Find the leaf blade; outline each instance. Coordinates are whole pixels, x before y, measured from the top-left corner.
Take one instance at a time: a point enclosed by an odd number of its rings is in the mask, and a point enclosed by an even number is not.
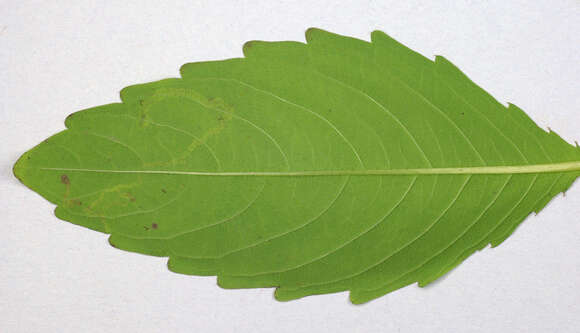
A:
[[[125,88],[121,92],[122,103],[111,104],[75,113],[66,119],[67,128],[21,156],[13,171],[25,184],[58,206],[55,212],[59,218],[109,234],[112,246],[145,254],[170,257],[168,265],[172,271],[198,275],[218,275],[218,284],[226,288],[277,287],[276,297],[282,301],[313,294],[350,290],[353,303],[365,302],[412,282],[429,283],[487,244],[499,245],[531,211],[538,212],[553,196],[569,187],[580,174],[580,148],[569,145],[552,131],[546,133],[512,103],[505,108],[441,56],[432,61],[404,47],[380,31],[371,33],[371,43],[314,29],[307,30],[307,44],[292,42],[248,42],[244,47],[245,58],[183,65],[180,79],[170,79]]]

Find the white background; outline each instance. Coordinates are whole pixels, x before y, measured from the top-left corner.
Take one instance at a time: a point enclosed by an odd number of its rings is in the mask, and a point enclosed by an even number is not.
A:
[[[186,62],[242,56],[241,45],[251,39],[304,41],[304,29],[313,26],[368,40],[373,29],[380,29],[428,57],[442,53],[500,101],[518,104],[543,128],[549,126],[570,142],[580,139],[580,3],[576,1],[442,1],[438,5],[411,1],[183,1],[46,1],[2,0],[0,4],[0,332],[496,332],[578,332],[580,320],[580,184],[575,184],[563,199],[560,195],[539,215],[530,217],[502,246],[477,253],[444,278],[423,289],[412,285],[359,307],[349,303],[346,293],[312,297],[287,303],[274,301],[271,290],[223,290],[216,286],[214,277],[183,276],[167,271],[165,260],[117,250],[109,246],[104,235],[55,219],[52,205],[19,183],[10,171],[18,156],[47,137],[63,129],[65,116],[79,109],[119,101],[118,90],[128,85],[177,76],[179,67]]]

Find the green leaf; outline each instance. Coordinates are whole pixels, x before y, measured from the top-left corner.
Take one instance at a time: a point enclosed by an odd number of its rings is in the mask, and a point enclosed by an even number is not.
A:
[[[518,106],[500,104],[444,58],[426,59],[378,31],[373,32],[371,43],[310,28],[306,34],[307,43],[254,41],[244,44],[244,58],[186,64],[181,69],[182,78],[131,86],[121,90],[122,103],[109,104],[71,114],[66,120],[67,128],[21,156],[13,171],[24,184],[58,206],[54,212],[58,218],[109,234],[110,243],[120,249],[169,258],[170,271],[195,275],[218,275],[218,284],[225,288],[277,287],[276,299],[288,300],[310,295],[349,290],[352,303],[363,303],[414,282],[423,286],[443,275],[477,250],[502,243],[531,212],[538,212],[558,193],[566,190],[580,174],[580,149],[565,142],[555,133],[542,131]]]

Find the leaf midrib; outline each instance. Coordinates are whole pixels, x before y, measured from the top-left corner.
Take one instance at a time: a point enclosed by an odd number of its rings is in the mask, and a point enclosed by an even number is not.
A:
[[[349,170],[316,170],[294,171],[251,171],[229,172],[184,171],[170,170],[126,170],[71,168],[39,168],[40,170],[49,171],[61,171],[80,172],[103,173],[140,174],[154,174],[177,175],[202,176],[228,176],[279,177],[325,176],[366,176],[389,175],[464,175],[487,174],[525,174],[548,173],[573,172],[580,172],[580,161],[568,162],[544,164],[506,166],[455,167],[449,168],[419,168],[397,169],[371,169]]]

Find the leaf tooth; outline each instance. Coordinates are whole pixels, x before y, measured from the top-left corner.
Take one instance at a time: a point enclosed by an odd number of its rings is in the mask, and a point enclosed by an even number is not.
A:
[[[315,290],[296,288],[290,288],[282,286],[277,288],[274,293],[274,296],[277,301],[285,302],[294,300],[310,296],[319,295],[338,293],[348,291],[348,289],[342,286],[329,288],[320,288]]]
[[[307,42],[308,43],[309,43],[314,40],[316,35],[319,34],[321,34],[327,32],[323,30],[318,28],[313,27],[309,27],[305,32],[305,38]]]
[[[228,289],[251,288],[270,288],[279,287],[278,282],[274,280],[269,277],[263,277],[259,275],[251,276],[238,276],[222,275],[218,275],[217,279],[217,283],[221,288]]]
[[[127,237],[123,235],[119,234],[111,234],[108,240],[111,246],[124,250],[134,252],[140,253],[153,256],[163,257],[167,257],[170,255],[167,246],[166,241],[157,239],[139,239]]]
[[[209,276],[215,276],[218,272],[216,268],[216,259],[207,259],[187,258],[175,255],[171,255],[167,262],[167,266],[170,271],[177,273],[186,275]]]

